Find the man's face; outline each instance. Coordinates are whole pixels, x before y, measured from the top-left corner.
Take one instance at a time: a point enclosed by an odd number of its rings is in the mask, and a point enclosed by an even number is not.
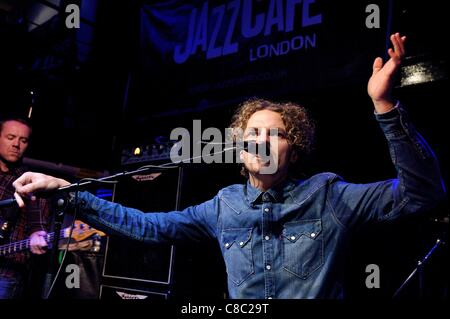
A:
[[[28,146],[29,139],[30,133],[30,128],[26,125],[16,121],[8,121],[3,124],[2,129],[0,133],[0,160],[9,163],[15,163],[21,159]]]
[[[288,143],[286,129],[285,125],[279,113],[268,110],[262,110],[254,113],[249,119],[243,137],[245,141],[254,141],[257,143],[270,143],[270,157],[263,157],[246,152],[241,153],[241,158],[250,174],[254,175],[259,174],[287,174],[289,163],[295,160],[292,154],[291,147]]]

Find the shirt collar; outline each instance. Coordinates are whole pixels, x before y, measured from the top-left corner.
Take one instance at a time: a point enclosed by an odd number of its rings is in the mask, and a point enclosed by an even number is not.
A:
[[[250,181],[247,179],[246,190],[246,197],[248,202],[252,205],[259,202],[263,201],[278,202],[282,202],[285,198],[289,191],[290,191],[296,186],[295,180],[288,178],[287,180],[280,184],[276,186],[271,188],[265,192],[251,185]]]

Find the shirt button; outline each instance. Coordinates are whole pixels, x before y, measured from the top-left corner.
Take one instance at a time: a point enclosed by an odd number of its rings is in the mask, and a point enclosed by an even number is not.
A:
[[[225,246],[227,248],[231,245],[228,243],[226,243]]]
[[[264,240],[269,240],[270,238],[270,237],[266,235],[264,238],[266,239]]]
[[[266,269],[269,270],[271,269],[271,266],[270,265],[266,265]]]
[[[265,213],[266,211],[266,213],[270,211],[270,209],[266,207],[264,210]]]
[[[295,236],[291,236],[290,238],[291,240],[295,240],[297,238]]]
[[[241,241],[239,244],[241,246],[245,245],[243,244],[245,243]]]
[[[272,299],[272,297],[267,297],[267,299]]]
[[[311,237],[315,237],[317,235],[315,233],[311,233],[310,235]]]

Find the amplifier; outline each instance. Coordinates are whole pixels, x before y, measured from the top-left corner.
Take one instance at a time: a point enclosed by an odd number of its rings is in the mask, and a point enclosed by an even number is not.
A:
[[[110,236],[107,241],[104,266],[102,271],[103,283],[112,283],[131,289],[137,286],[145,285],[150,288],[154,285],[164,286],[167,290],[172,283],[172,278],[175,250],[174,246],[168,245],[149,245],[136,241],[115,236]],[[143,174],[137,174],[123,178],[114,188],[113,201],[145,212],[165,212],[179,209],[180,185],[182,178],[182,167],[176,167],[168,169],[156,169],[149,173]]]
[[[151,144],[141,145],[133,147],[123,149],[121,153],[121,165],[131,165],[139,163],[145,163],[161,161],[165,160],[166,161],[170,161],[170,153],[172,148],[175,144],[172,142],[166,142],[168,143]]]

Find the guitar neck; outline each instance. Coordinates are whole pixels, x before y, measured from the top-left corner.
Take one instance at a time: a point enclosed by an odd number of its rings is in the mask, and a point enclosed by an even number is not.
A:
[[[3,245],[0,246],[0,256],[4,256],[22,251],[30,248],[30,239],[27,239],[19,241]],[[54,232],[50,233],[48,233],[46,237],[46,241],[49,242],[53,240],[54,236]],[[60,233],[60,238],[63,237],[65,231],[63,228]]]

